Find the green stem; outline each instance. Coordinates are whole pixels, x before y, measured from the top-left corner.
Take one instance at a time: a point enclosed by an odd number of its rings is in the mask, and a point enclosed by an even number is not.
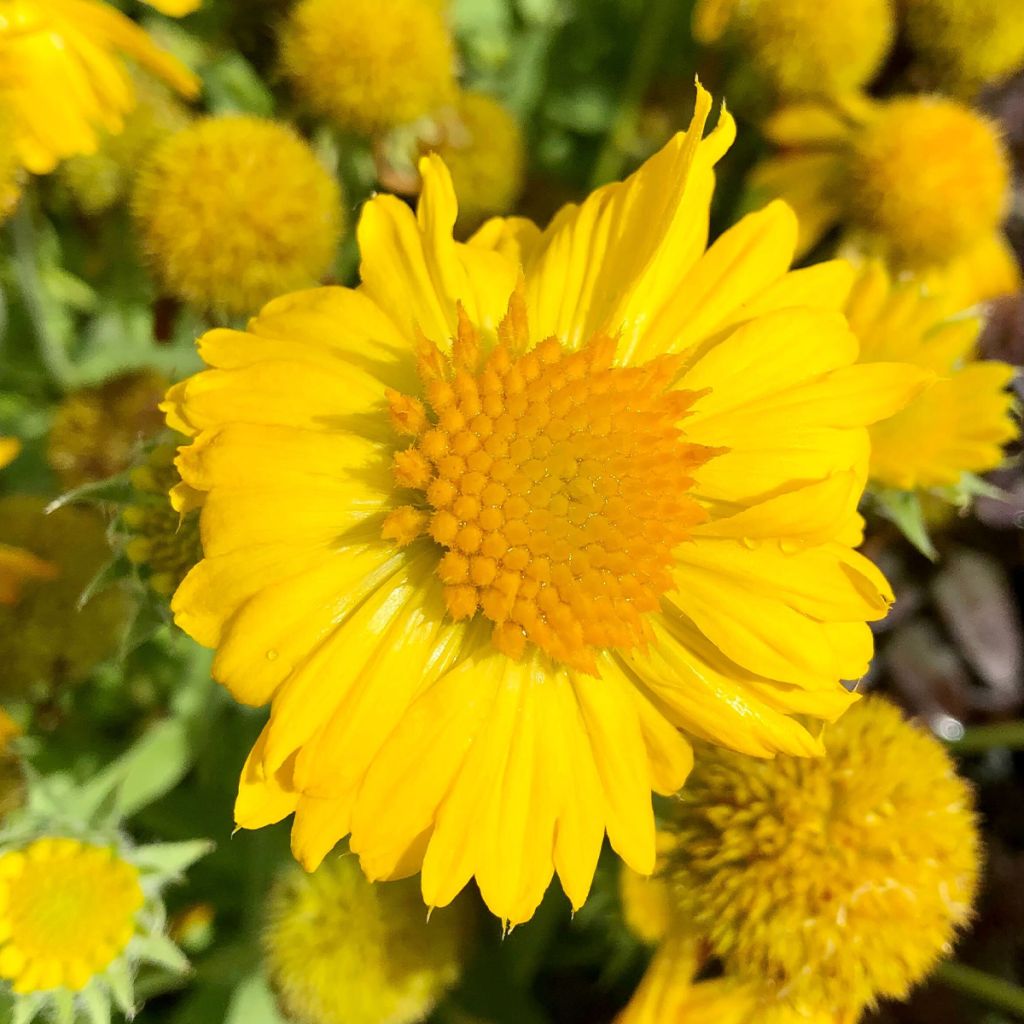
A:
[[[640,27],[632,62],[615,114],[592,172],[590,184],[591,190],[620,178],[635,132],[640,109],[658,65],[664,45],[679,5],[673,0],[648,0]]]
[[[939,966],[932,977],[946,986],[989,1006],[1000,1009],[1024,1019],[1024,988],[1005,980],[961,963],[948,962]]]
[[[32,326],[41,360],[55,383],[65,392],[74,386],[75,370],[60,339],[55,336],[48,323],[45,293],[38,269],[36,236],[27,196],[20,204],[10,221],[10,231],[14,256],[14,267],[24,306]]]
[[[994,748],[1024,749],[1024,720],[1013,721],[970,727],[965,730],[962,738],[949,742],[950,749],[957,754],[967,754],[984,752]]]

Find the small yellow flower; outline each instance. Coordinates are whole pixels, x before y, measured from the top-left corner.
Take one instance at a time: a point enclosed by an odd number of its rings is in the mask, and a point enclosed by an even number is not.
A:
[[[151,79],[137,76],[135,84],[137,95],[137,105],[125,118],[123,131],[116,134],[102,134],[98,150],[95,154],[71,157],[60,166],[59,175],[80,211],[92,216],[102,213],[128,197],[135,178],[148,156],[163,138],[185,127],[190,117],[188,110],[171,91]]]
[[[948,315],[953,311],[941,298],[929,298],[917,282],[893,283],[881,265],[871,264],[862,272],[846,308],[851,327],[861,340],[861,362],[898,361],[915,364],[938,375],[935,382],[901,411],[871,427],[871,478],[885,487],[908,490],[956,486],[964,473],[979,473],[996,467],[1003,458],[1003,446],[1018,434],[1011,416],[1012,397],[1007,388],[1016,370],[1004,362],[975,360],[975,347],[982,322],[977,317]]]
[[[270,895],[263,937],[265,967],[288,1019],[299,1024],[406,1024],[426,1019],[440,998],[459,978],[469,930],[468,908],[462,903],[426,918],[415,882],[408,880],[374,885],[365,879],[354,856],[338,856],[325,861],[312,875],[293,868],[281,876]]]
[[[895,33],[895,14],[891,0],[848,0],[835,4],[823,4],[818,0],[698,0],[694,12],[694,33],[700,42],[713,43],[729,31],[748,66],[764,79],[776,94],[790,98],[841,94],[867,85],[879,70],[889,50]]]
[[[0,976],[11,981],[15,993],[24,994],[63,987],[78,992],[122,954],[135,932],[135,917],[145,901],[136,867],[118,857],[111,848],[92,845],[70,838],[46,838],[33,841],[27,847],[0,855],[0,953]]]
[[[168,597],[174,592],[186,574],[202,557],[199,533],[199,517],[195,510],[179,512],[172,506],[170,493],[181,482],[174,464],[176,449],[172,444],[159,444],[149,452],[144,463],[132,471],[131,477],[134,493],[133,501],[121,511],[119,523],[128,559],[143,570],[152,589],[161,596]]]
[[[44,559],[51,568],[24,585],[18,602],[10,606],[0,604],[0,661],[5,667],[0,679],[0,696],[7,698],[46,697],[61,688],[81,682],[98,662],[112,654],[120,641],[126,616],[126,593],[114,586],[94,595],[79,609],[82,594],[111,556],[102,520],[88,509],[66,507],[45,515],[45,500],[19,494],[0,499],[0,563],[9,545],[27,549]]]
[[[316,113],[332,119],[341,129],[366,134],[377,133],[432,113],[454,98],[454,46],[437,0],[390,0],[384,9],[377,0],[347,0],[342,7],[334,0],[300,0],[291,13],[280,38],[283,67],[300,95]]]
[[[929,84],[970,96],[987,83],[1000,81],[1024,66],[1024,20],[1018,0],[900,0],[908,41],[920,61]]]
[[[849,97],[832,105],[794,105],[779,112],[766,126],[767,134],[786,149],[754,169],[751,182],[755,197],[778,196],[792,204],[801,222],[800,252],[808,252],[833,226],[843,226],[850,250],[882,258],[896,270],[950,276],[953,267],[962,278],[975,263],[988,273],[974,282],[971,303],[995,296],[1016,280],[1016,272],[1007,270],[1012,257],[994,258],[991,250],[1009,251],[999,232],[1010,201],[1009,158],[996,126],[989,119],[954,100],[931,96],[912,96],[880,101]]]
[[[0,529],[0,606],[14,604],[20,597],[24,584],[30,580],[39,580],[52,579],[56,572],[55,566],[23,549],[3,542],[4,538],[2,529]],[[16,439],[0,437],[0,469],[9,464],[17,455],[20,450],[20,444]]]
[[[15,148],[23,165],[34,173],[48,173],[65,157],[96,152],[100,130],[117,134],[135,102],[134,87],[125,62],[127,58],[163,80],[188,98],[198,95],[198,79],[175,58],[158,48],[141,28],[111,5],[99,0],[0,0],[0,104],[13,112]]]
[[[188,574],[171,603],[179,626],[217,651],[213,674],[246,704],[274,703],[270,720],[244,768],[235,817],[242,827],[260,827],[294,812],[293,850],[313,868],[344,834],[373,880],[421,872],[425,901],[443,907],[474,877],[496,915],[515,924],[531,917],[556,869],[575,908],[587,897],[605,831],[614,849],[641,875],[654,870],[656,839],[650,792],[674,793],[687,778],[692,752],[680,730],[759,755],[821,753],[820,741],[795,716],[833,719],[852,701],[840,680],[862,676],[872,653],[868,621],[885,615],[891,596],[884,578],[852,549],[860,537],[856,507],[868,464],[867,424],[900,408],[927,378],[914,367],[855,366],[857,345],[840,311],[853,271],[841,261],[789,273],[797,226],[789,208],[776,203],[740,222],[705,251],[714,166],[734,138],[728,115],[703,139],[712,100],[700,89],[694,122],[629,178],[561,211],[544,233],[525,219],[492,219],[465,245],[452,239],[458,204],[446,166],[435,154],[420,161],[424,185],[417,212],[390,195],[366,203],[358,230],[362,259],[360,288],[320,288],[277,299],[240,331],[213,330],[199,341],[209,369],[170,389],[168,425],[192,439],[177,458],[182,479],[200,498],[204,559]]]
[[[47,443],[46,458],[64,488],[69,489],[112,477],[129,466],[141,443],[158,432],[163,427],[157,404],[168,383],[154,371],[143,370],[120,375],[106,381],[101,385],[76,391],[67,396],[56,409]]]
[[[132,210],[144,250],[158,280],[170,293],[196,307],[230,315],[245,315],[279,293],[316,283],[331,267],[342,227],[342,203],[339,185],[317,160],[307,143],[286,125],[249,116],[232,115],[202,119],[167,139],[155,150],[138,175],[132,201]]]
[[[826,757],[816,761],[783,756],[764,762],[710,746],[700,748],[693,773],[668,826],[677,844],[666,869],[678,922],[724,963],[726,977],[758,987],[758,997],[812,1013],[832,1012],[838,1020],[853,1020],[880,997],[904,998],[948,950],[956,930],[969,920],[979,874],[980,840],[970,787],[958,777],[948,753],[931,735],[904,721],[898,709],[880,698],[862,701],[826,731]],[[692,968],[679,970],[677,984],[686,989],[693,974]]]
[[[517,119],[494,98],[484,93],[468,91],[460,94],[451,118],[440,122],[443,138],[429,148],[441,157],[449,168],[456,193],[459,197],[459,227],[476,226],[488,215],[506,213],[512,208],[522,188],[525,165],[525,148],[522,129]]]

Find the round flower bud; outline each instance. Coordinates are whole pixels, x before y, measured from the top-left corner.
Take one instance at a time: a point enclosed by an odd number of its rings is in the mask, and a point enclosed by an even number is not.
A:
[[[204,118],[160,143],[140,171],[132,198],[132,211],[145,254],[159,283],[167,292],[197,308],[231,316],[247,315],[277,295],[316,284],[332,266],[342,225],[340,185],[318,162],[308,144],[286,125],[250,116],[231,115]]]
[[[355,857],[341,855],[329,859],[312,875],[293,868],[281,877],[271,892],[263,941],[266,968],[286,1016],[297,1024],[407,1024],[424,1019],[460,974],[468,923],[465,903],[434,911],[427,920],[416,879],[374,884],[366,880]]]
[[[299,0],[286,23],[281,38],[281,55],[286,74],[293,82],[297,92],[314,111],[334,121],[341,129],[371,135],[429,114],[451,100],[455,92],[453,43],[438,0],[390,0],[385,9],[375,0],[348,0],[341,6],[334,0]]]

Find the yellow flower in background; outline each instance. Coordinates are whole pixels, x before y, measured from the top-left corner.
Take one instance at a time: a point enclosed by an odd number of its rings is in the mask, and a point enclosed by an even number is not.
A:
[[[459,202],[459,228],[476,227],[489,215],[505,213],[512,209],[522,189],[526,162],[525,141],[520,123],[500,102],[485,93],[468,91],[460,94],[451,117],[440,119],[441,140],[427,148],[440,156],[448,167]]]
[[[926,296],[917,282],[894,283],[881,265],[872,263],[865,268],[854,287],[847,308],[848,321],[861,342],[861,361],[909,362],[936,373],[937,380],[904,409],[870,428],[872,446],[870,470],[872,479],[884,486],[904,490],[958,485],[964,473],[979,473],[996,467],[1003,459],[1003,446],[1016,436],[1017,428],[1011,417],[1012,397],[1007,388],[1015,373],[1014,367],[998,361],[977,361],[974,353],[982,320],[971,316],[952,316],[948,302]]]
[[[251,116],[228,115],[201,119],[161,143],[139,171],[132,198],[132,211],[143,249],[160,284],[173,295],[199,309],[232,316],[246,315],[277,294],[317,283],[332,267],[342,227],[343,212],[340,185],[318,161],[310,146],[288,125]]]
[[[285,1016],[298,1024],[408,1024],[424,1020],[461,974],[472,926],[470,907],[464,902],[426,917],[416,884],[409,880],[375,886],[365,879],[354,856],[336,856],[327,860],[311,875],[295,868],[282,874],[270,893],[263,936],[264,965]]]
[[[0,854],[0,960],[0,976],[11,981],[15,992],[21,994],[60,988],[80,991],[122,954],[135,932],[135,917],[145,900],[136,866],[119,858],[111,848],[81,842],[73,838],[46,838],[36,840],[24,848]]]
[[[22,164],[33,173],[48,173],[65,157],[96,152],[101,131],[116,133],[122,129],[124,116],[135,106],[135,91],[124,60],[130,59],[189,98],[197,96],[200,83],[176,58],[158,48],[143,30],[114,7],[99,0],[0,0],[0,104],[10,110],[14,119],[15,146]],[[182,8],[195,5],[179,4],[170,6]]]
[[[800,253],[806,253],[833,227],[843,227],[850,250],[883,258],[893,269],[933,275],[946,281],[957,281],[968,305],[1015,289],[1019,277],[1011,251],[999,231],[1010,202],[1010,175],[1008,155],[995,123],[956,101],[933,96],[910,96],[881,101],[851,96],[830,105],[801,104],[784,108],[765,125],[766,134],[784,149],[766,160],[751,174],[751,192],[757,201],[773,195],[789,201],[800,219]],[[970,290],[962,279],[973,273]]]
[[[919,70],[930,85],[970,95],[987,83],[1002,81],[1024,66],[1024,20],[1018,0],[899,0],[909,45],[920,62]]]
[[[664,938],[672,925],[672,901],[668,886],[662,875],[666,857],[674,845],[674,840],[667,832],[659,831],[656,838],[658,854],[654,874],[647,876],[640,875],[624,864],[620,864],[619,883],[619,893],[624,921],[629,931],[644,943],[653,944]]]
[[[25,581],[51,579],[57,572],[55,566],[23,549],[3,542],[0,536],[0,606],[13,604],[19,599]],[[20,450],[20,444],[15,438],[0,438],[0,469],[9,464],[17,455]]]
[[[698,0],[693,13],[693,32],[698,41],[709,45],[725,38],[733,40],[742,55],[744,68],[764,80],[775,94],[788,98],[841,94],[866,86],[880,69],[895,35],[895,14],[891,0],[846,0],[837,4],[824,4],[817,0]]]
[[[712,990],[690,984],[696,971],[695,948],[722,961],[730,999],[740,1006],[743,985],[758,1012],[733,1018],[746,1024],[812,1019],[851,1023],[880,998],[904,998],[948,950],[957,930],[969,920],[980,868],[980,841],[970,786],[958,776],[949,754],[933,736],[902,719],[899,709],[882,699],[869,697],[825,730],[825,758],[758,760],[708,745],[700,747],[693,772],[666,826],[676,843],[665,871],[677,923],[624,1021],[670,1020],[644,1013],[644,1004],[654,999],[689,999]],[[720,1022],[694,1013],[685,1020]]]
[[[443,10],[437,0],[389,0],[384,10],[377,0],[348,0],[341,6],[334,0],[298,0],[283,27],[280,42],[282,65],[300,97],[317,113],[328,118],[345,130],[365,134],[378,133],[433,113],[455,98],[455,51]]]
[[[435,155],[421,161],[424,186],[417,213],[392,196],[372,198],[359,221],[362,285],[306,291],[275,300],[242,332],[216,330],[200,339],[200,353],[212,368],[172,388],[166,403],[169,425],[194,439],[177,459],[190,502],[200,495],[204,559],[186,578],[172,602],[178,625],[217,652],[213,673],[244,704],[273,703],[271,719],[244,768],[235,817],[242,827],[258,828],[294,812],[293,850],[312,869],[346,832],[371,880],[421,873],[424,900],[443,907],[475,876],[487,906],[509,923],[530,918],[556,870],[574,908],[586,899],[604,833],[624,860],[643,875],[655,867],[655,833],[650,794],[678,791],[691,767],[690,745],[677,729],[754,754],[821,754],[821,742],[795,715],[833,719],[854,700],[840,682],[863,674],[873,649],[866,621],[884,616],[892,594],[875,567],[853,550],[860,533],[856,507],[867,473],[868,423],[893,414],[927,379],[913,367],[856,364],[857,345],[841,313],[852,271],[841,262],[788,273],[797,227],[790,209],[778,203],[746,218],[706,249],[713,166],[734,139],[729,115],[703,140],[711,98],[699,89],[695,121],[629,178],[562,210],[544,232],[523,219],[491,220],[465,245],[451,240],[458,207],[446,167]]]

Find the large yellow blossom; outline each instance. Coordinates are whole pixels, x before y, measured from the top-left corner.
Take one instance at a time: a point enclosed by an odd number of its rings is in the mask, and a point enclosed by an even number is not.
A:
[[[28,580],[52,578],[56,573],[56,569],[53,565],[18,547],[0,543],[0,605],[9,605],[16,602],[20,596],[23,584]],[[0,437],[0,468],[10,463],[17,455],[20,450],[20,445],[17,439]]]
[[[871,427],[871,477],[883,486],[904,490],[958,485],[964,473],[979,473],[996,467],[1002,461],[1004,445],[1018,433],[1010,414],[1013,399],[1007,388],[1015,373],[1014,367],[1000,361],[979,361],[974,358],[981,319],[971,316],[951,316],[948,304],[940,297],[927,297],[917,282],[894,283],[881,265],[874,263],[865,268],[853,290],[846,310],[851,325],[861,342],[861,361],[903,361],[933,371],[938,379],[903,410]]]
[[[23,165],[33,173],[48,173],[65,157],[96,152],[102,130],[115,134],[122,129],[124,115],[134,107],[135,93],[124,58],[130,59],[190,98],[198,93],[198,79],[176,59],[157,47],[145,31],[109,4],[96,0],[0,0],[0,104],[10,109],[14,117],[15,145]],[[164,0],[153,5],[169,13],[185,13],[196,5],[183,0]]]
[[[900,271],[911,271],[934,281],[939,291],[955,290],[965,305],[1014,291],[1020,281],[1015,259],[999,228],[1010,203],[1010,172],[1007,151],[995,125],[976,112],[953,100],[930,96],[911,96],[879,101],[853,96],[827,104],[795,104],[783,109],[766,124],[766,132],[783,150],[762,163],[751,175],[752,191],[758,199],[781,197],[792,205],[800,221],[799,253],[806,253],[834,227],[843,227],[849,252],[878,256]]]
[[[693,123],[629,178],[562,210],[544,232],[523,219],[491,220],[465,245],[451,239],[458,207],[445,164],[433,154],[422,161],[423,190],[416,216],[395,197],[377,196],[364,207],[359,227],[362,285],[300,292],[271,302],[243,331],[211,330],[199,344],[210,369],[171,389],[166,405],[170,425],[194,439],[179,455],[182,509],[201,499],[204,560],[190,572],[172,600],[177,622],[201,643],[218,648],[213,671],[241,702],[272,705],[272,717],[244,768],[235,816],[242,827],[257,828],[294,812],[293,850],[312,869],[345,833],[371,880],[421,872],[425,902],[445,906],[474,875],[490,909],[513,924],[531,917],[555,870],[576,908],[587,896],[603,836],[633,869],[649,875],[656,859],[651,792],[675,793],[691,768],[689,733],[754,754],[821,754],[820,740],[793,715],[832,719],[853,700],[839,680],[859,678],[872,655],[868,620],[883,617],[892,595],[876,569],[852,549],[860,534],[855,509],[867,471],[867,423],[892,413],[921,385],[921,371],[899,365],[856,366],[857,345],[840,312],[852,271],[841,262],[788,273],[797,233],[793,212],[779,202],[743,220],[705,251],[714,166],[735,136],[729,115],[703,140],[711,98],[701,89]]]

